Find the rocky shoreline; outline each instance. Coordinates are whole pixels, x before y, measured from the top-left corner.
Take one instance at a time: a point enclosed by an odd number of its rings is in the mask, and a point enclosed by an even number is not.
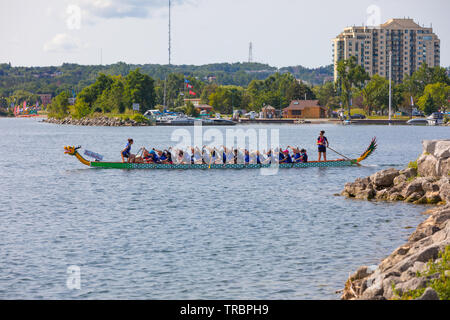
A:
[[[131,119],[121,119],[117,117],[108,117],[104,116],[102,117],[87,118],[75,119],[71,117],[67,117],[63,119],[49,118],[42,120],[42,122],[63,125],[89,126],[111,126],[115,127],[122,126],[150,126],[153,124],[149,121],[143,121],[139,122]]]
[[[430,280],[439,278],[439,273],[432,274],[424,273],[427,269],[427,262],[439,263],[439,252],[443,252],[450,244],[450,140],[423,141],[423,152],[416,163],[412,163],[408,169],[403,170],[389,169],[378,172],[366,178],[358,178],[355,182],[346,184],[342,195],[351,198],[365,200],[394,201],[403,201],[418,204],[433,204],[437,205],[423,213],[430,216],[416,228],[409,238],[407,243],[398,248],[374,269],[364,266],[360,267],[346,282],[341,299],[346,300],[375,300],[394,299],[412,290],[427,288],[418,299],[439,299],[438,294],[431,288],[427,287]],[[450,276],[446,270],[445,276]]]

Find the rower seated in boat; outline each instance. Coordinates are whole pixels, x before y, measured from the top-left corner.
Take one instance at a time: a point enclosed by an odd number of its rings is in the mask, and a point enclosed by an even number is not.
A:
[[[182,150],[176,150],[176,163],[179,164],[191,164],[191,159],[190,155]]]
[[[279,161],[280,164],[285,164],[294,162],[292,160],[291,154],[290,156],[289,151],[289,150],[285,150],[280,152]]]
[[[293,154],[293,162],[296,163],[300,163],[301,161],[301,151],[297,146],[297,148],[290,146],[286,147],[289,148],[292,150]]]
[[[136,157],[135,162],[138,163],[157,163],[159,162],[159,158],[157,155],[156,151],[153,149],[149,152],[144,146],[142,149],[142,156],[140,157]]]
[[[305,149],[302,149],[301,151],[301,155],[300,162],[303,163],[307,163],[308,161],[308,157],[307,153]]]
[[[133,162],[135,157],[135,155],[131,154],[131,146],[134,142],[132,138],[128,139],[128,142],[123,150],[121,151],[122,163],[124,163],[126,158],[128,163]]]

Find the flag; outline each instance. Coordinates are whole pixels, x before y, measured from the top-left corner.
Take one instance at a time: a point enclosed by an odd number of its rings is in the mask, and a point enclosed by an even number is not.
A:
[[[191,95],[196,95],[196,93],[190,90],[189,93]]]
[[[23,103],[23,108],[25,109],[27,107],[27,103],[25,100]]]
[[[414,106],[414,101],[412,95],[411,98],[411,106]]]
[[[192,89],[194,87],[192,85],[188,84],[186,84],[186,86],[188,89]]]

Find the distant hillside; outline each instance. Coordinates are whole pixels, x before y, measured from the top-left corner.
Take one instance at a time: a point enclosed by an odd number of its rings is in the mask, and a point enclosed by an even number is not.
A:
[[[289,72],[294,75],[298,79],[303,80],[313,85],[318,85],[323,84],[324,81],[332,81],[334,78],[334,74],[333,65],[326,66],[312,69],[306,68],[302,66],[289,67],[281,68],[281,72]]]
[[[102,66],[98,65],[92,66],[65,63],[61,66],[39,67],[13,67],[9,64],[0,64],[0,96],[9,96],[16,90],[25,90],[35,93],[49,93],[56,94],[64,90],[79,92],[83,88],[93,83],[97,77],[99,73],[114,75],[126,75],[132,70],[140,68],[142,72],[156,79],[163,79],[168,73],[180,73],[188,76],[192,76],[206,82],[214,81],[222,85],[232,85],[247,86],[253,79],[262,80],[279,70],[266,64],[254,63],[220,63],[197,66],[191,65],[158,65],[154,64],[136,65],[120,62],[115,64]],[[333,70],[331,65],[325,67],[310,69],[300,66],[281,68],[280,73],[290,72],[297,78],[308,82],[314,85],[321,84],[327,79],[333,76]]]

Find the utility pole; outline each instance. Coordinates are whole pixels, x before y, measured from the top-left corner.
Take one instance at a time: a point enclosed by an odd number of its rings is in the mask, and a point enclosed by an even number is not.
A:
[[[169,68],[170,70],[171,62],[171,0],[169,0],[169,14],[168,33],[168,62]],[[166,95],[167,75],[165,76],[164,85],[164,95],[163,100],[164,112],[167,108],[166,103]]]
[[[392,87],[392,51],[390,51],[389,54],[389,124],[391,124],[392,105],[392,91],[391,93]]]
[[[169,55],[169,67],[171,64],[171,0],[169,0],[169,23],[168,27],[169,37],[168,51]]]
[[[253,58],[252,47],[252,42],[250,42],[249,45],[249,55],[248,62],[251,63],[253,62]]]

